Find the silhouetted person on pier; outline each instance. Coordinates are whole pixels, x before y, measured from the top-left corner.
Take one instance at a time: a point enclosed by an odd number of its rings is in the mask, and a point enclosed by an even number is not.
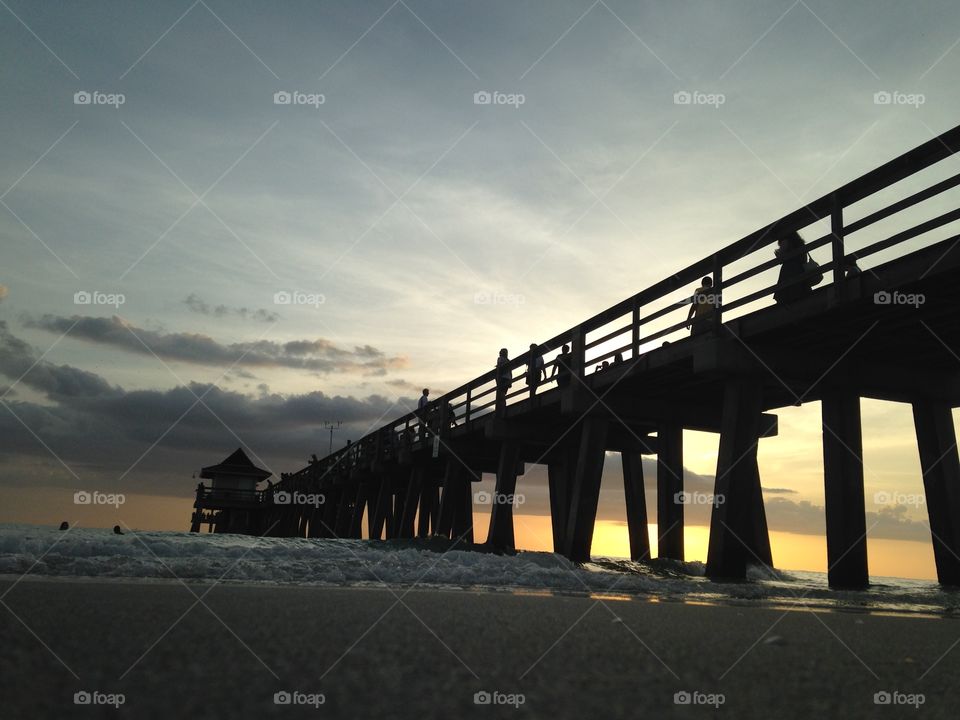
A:
[[[804,275],[811,266],[808,254],[804,252],[805,242],[798,232],[794,232],[778,240],[778,247],[774,254],[781,260],[781,267],[778,279],[778,288],[773,295],[776,303],[787,304],[795,302],[809,296],[812,292],[813,276],[793,283],[784,287],[784,284],[797,279]]]
[[[572,356],[569,345],[563,345],[561,354],[555,359],[554,369],[551,377],[555,377],[559,388],[567,387],[570,383],[572,372]]]
[[[457,427],[457,419],[455,410],[451,402],[447,400],[446,405],[446,409],[447,421],[450,428]]]
[[[512,370],[507,348],[502,348],[499,353],[496,364],[496,381],[498,393],[506,393],[512,385]]]
[[[124,534],[122,530],[119,525],[115,525],[113,528],[113,533],[117,535],[122,535]]]
[[[691,306],[688,314],[687,321],[691,328],[691,337],[707,333],[712,330],[714,313],[719,301],[713,290],[713,281],[711,276],[702,277],[701,285],[695,290],[691,300]]]
[[[59,530],[64,531],[69,530],[69,524],[67,521],[63,521],[59,526]]]
[[[422,438],[425,437],[427,429],[427,407],[429,403],[429,388],[424,388],[418,402],[417,415],[420,421],[420,433]]]
[[[535,344],[531,344],[527,363],[526,382],[530,390],[531,395],[535,394],[536,390],[540,383],[546,380],[546,373],[544,359],[543,355],[539,347]]]
[[[619,352],[615,353],[613,361],[613,365],[618,365],[622,363],[623,361],[623,357],[622,352],[617,351]]]

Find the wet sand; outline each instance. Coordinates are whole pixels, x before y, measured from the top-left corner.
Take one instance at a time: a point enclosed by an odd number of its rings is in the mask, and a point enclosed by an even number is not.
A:
[[[960,644],[940,659],[960,637],[957,619],[692,604],[633,599],[464,591],[193,584],[39,579],[27,578],[13,586],[14,577],[0,581],[5,609],[0,607],[0,718],[118,717],[169,718],[323,717],[328,718],[571,718],[704,717],[719,713],[738,718],[956,717],[960,704]],[[74,705],[74,693],[84,691],[125,696],[121,708]],[[877,706],[876,692],[896,693],[902,703],[924,696],[919,712],[911,705]],[[320,706],[274,704],[275,692],[303,693],[294,700]],[[477,692],[496,693],[497,704],[475,704]],[[677,692],[690,692],[691,705],[675,704]]]

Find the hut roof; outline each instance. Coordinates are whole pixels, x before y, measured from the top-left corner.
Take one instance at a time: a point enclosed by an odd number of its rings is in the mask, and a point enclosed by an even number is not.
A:
[[[222,462],[218,464],[201,468],[200,478],[211,479],[220,475],[249,476],[262,480],[272,475],[272,473],[254,465],[242,449],[238,448]]]

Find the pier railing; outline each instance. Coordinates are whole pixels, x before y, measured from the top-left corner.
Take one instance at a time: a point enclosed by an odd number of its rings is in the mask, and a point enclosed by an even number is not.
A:
[[[252,504],[258,504],[266,502],[270,499],[266,491],[258,490],[249,490],[218,488],[209,487],[201,483],[198,487],[197,496],[197,500],[210,501],[215,501]]]

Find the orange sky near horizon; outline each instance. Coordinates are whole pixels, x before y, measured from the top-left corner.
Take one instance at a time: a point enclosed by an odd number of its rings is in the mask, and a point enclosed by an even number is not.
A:
[[[0,522],[57,526],[63,520],[82,527],[112,527],[116,525],[146,530],[188,530],[193,501],[180,497],[127,494],[125,503],[119,509],[74,505],[70,490],[47,488],[42,489],[0,488]],[[894,577],[935,580],[936,574],[931,543],[924,542],[870,538],[868,533],[868,552],[870,572],[873,577]],[[824,536],[791,533],[772,530],[770,536],[775,567],[784,570],[826,571],[826,545]],[[625,559],[629,555],[629,541],[626,523],[616,520],[599,520],[595,528],[592,555]],[[552,552],[550,517],[517,513],[515,517],[516,542],[520,549]],[[686,559],[706,561],[709,527],[702,525],[686,525],[685,530]],[[476,508],[474,516],[477,543],[485,540],[490,512]],[[657,525],[652,523],[648,527],[652,549],[656,549]]]

